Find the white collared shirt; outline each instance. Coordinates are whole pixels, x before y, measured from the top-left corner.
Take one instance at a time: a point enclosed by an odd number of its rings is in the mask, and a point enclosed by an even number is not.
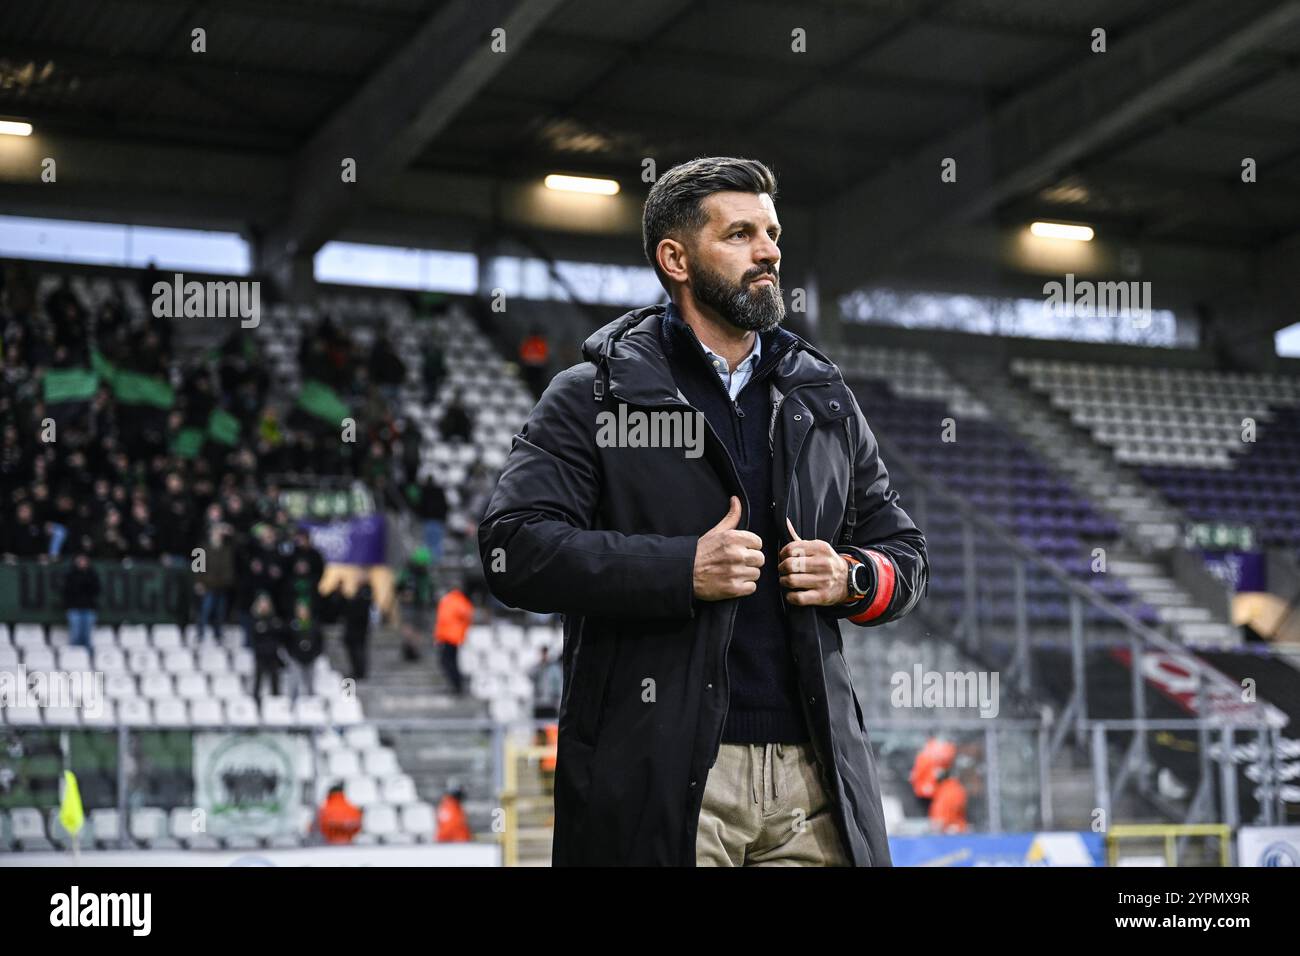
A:
[[[754,336],[753,348],[747,357],[740,362],[734,372],[730,370],[726,359],[701,344],[708,358],[728,389],[729,394],[733,401],[752,376],[761,356],[761,336],[756,332]]]

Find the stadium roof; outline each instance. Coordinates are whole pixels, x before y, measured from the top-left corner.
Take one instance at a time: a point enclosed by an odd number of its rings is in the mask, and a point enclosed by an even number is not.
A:
[[[27,153],[0,142],[0,201],[12,212],[241,229],[259,237],[262,261],[309,253],[334,236],[466,248],[501,229],[523,229],[561,256],[638,262],[638,243],[608,241],[638,234],[643,161],[653,157],[659,171],[695,155],[746,155],[768,161],[780,179],[779,208],[791,241],[816,261],[823,288],[843,289],[891,268],[924,268],[937,277],[1018,268],[1010,231],[1041,218],[1088,222],[1107,240],[1141,250],[1147,269],[1210,292],[1249,287],[1270,271],[1293,271],[1300,216],[1300,4],[1292,0],[1091,0],[1051,5],[1034,0],[829,0],[812,4],[751,0],[481,0],[440,4],[423,0],[98,0],[46,0],[0,8],[0,116],[29,120],[37,128]],[[624,185],[615,202],[584,208],[551,205],[536,183],[550,171],[609,176]],[[58,185],[40,183],[39,156],[59,158]],[[357,184],[340,183],[340,157],[357,159]],[[939,181],[944,157],[957,158],[957,183]],[[1255,160],[1257,182],[1242,183],[1244,159]],[[1106,29],[1106,53],[1092,51],[1096,27]],[[193,52],[193,29],[205,30],[206,52]],[[504,28],[505,52],[490,48],[496,27]],[[795,30],[805,30],[807,52],[794,52]]]

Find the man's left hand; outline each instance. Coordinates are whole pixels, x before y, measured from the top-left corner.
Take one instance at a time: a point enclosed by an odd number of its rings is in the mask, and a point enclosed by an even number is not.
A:
[[[848,561],[824,540],[802,540],[787,517],[787,527],[793,539],[780,551],[778,568],[781,586],[789,590],[785,597],[789,603],[802,606],[832,606],[846,602],[849,597]]]

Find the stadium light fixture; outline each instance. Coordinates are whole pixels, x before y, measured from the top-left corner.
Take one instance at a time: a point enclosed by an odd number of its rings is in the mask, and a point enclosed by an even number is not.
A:
[[[1030,229],[1031,234],[1039,238],[1061,239],[1086,242],[1092,240],[1095,234],[1093,228],[1089,226],[1075,224],[1043,221],[1036,221],[1031,224]]]
[[[32,124],[26,122],[0,119],[0,134],[20,136],[30,136],[33,130]]]
[[[545,177],[544,185],[552,190],[603,195],[616,195],[620,189],[618,182],[614,180],[554,174],[550,174]]]

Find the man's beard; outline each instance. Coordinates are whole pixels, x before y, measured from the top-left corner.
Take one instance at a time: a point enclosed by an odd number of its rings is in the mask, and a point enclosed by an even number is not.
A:
[[[754,284],[761,274],[750,275],[734,285],[725,276],[701,266],[690,280],[690,287],[697,301],[709,307],[730,324],[748,331],[766,332],[778,326],[784,318],[785,309],[776,271],[767,272],[774,282]]]

